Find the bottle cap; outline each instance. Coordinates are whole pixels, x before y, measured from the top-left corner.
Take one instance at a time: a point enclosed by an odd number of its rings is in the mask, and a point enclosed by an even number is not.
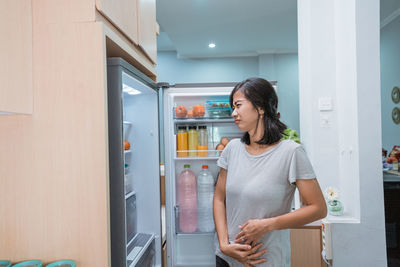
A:
[[[203,125],[197,127],[200,129],[207,129],[207,126]]]
[[[185,130],[188,128],[185,126],[178,126],[178,130]]]
[[[196,129],[196,128],[195,124],[193,127],[193,125],[188,127],[190,128],[188,129]]]
[[[208,169],[208,165],[202,165],[203,170],[204,169]]]
[[[190,168],[190,164],[185,164],[184,166],[185,170],[186,168]]]

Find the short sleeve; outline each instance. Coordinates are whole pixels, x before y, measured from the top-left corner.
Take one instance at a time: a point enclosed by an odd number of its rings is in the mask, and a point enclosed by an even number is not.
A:
[[[290,183],[294,183],[299,179],[311,179],[316,178],[313,168],[309,159],[303,147],[302,146],[298,146],[295,150],[292,156],[289,169],[289,181]]]
[[[233,142],[229,142],[225,148],[222,152],[217,162],[217,164],[218,166],[227,170],[228,169],[229,153],[230,155],[231,143]]]

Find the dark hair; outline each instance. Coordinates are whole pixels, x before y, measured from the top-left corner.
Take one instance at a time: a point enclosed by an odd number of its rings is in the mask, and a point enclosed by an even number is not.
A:
[[[247,100],[249,100],[257,111],[258,113],[258,107],[265,111],[263,119],[264,125],[264,135],[260,140],[255,143],[260,144],[273,144],[280,140],[284,131],[288,127],[280,121],[277,111],[278,103],[278,98],[274,88],[267,80],[260,78],[248,78],[235,86],[230,95],[230,104],[233,108],[233,96],[239,90],[243,92]],[[247,131],[241,138],[242,142],[248,145],[250,144],[250,137]]]

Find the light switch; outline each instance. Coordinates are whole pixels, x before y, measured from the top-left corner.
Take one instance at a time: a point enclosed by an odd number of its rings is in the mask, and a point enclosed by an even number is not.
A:
[[[318,99],[318,106],[320,111],[331,111],[333,109],[332,106],[332,98],[330,97],[322,97]]]

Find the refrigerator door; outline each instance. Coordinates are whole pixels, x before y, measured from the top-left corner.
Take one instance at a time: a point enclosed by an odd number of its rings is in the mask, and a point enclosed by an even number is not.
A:
[[[158,96],[154,83],[136,69],[120,58],[110,58],[108,62],[108,113],[110,176],[110,209],[112,266],[134,266],[143,261],[141,257],[149,257],[154,255],[154,260],[145,260],[151,262],[151,266],[161,266],[161,237],[159,151],[159,129]],[[149,253],[150,247],[154,252]]]
[[[163,90],[164,132],[166,196],[166,223],[167,257],[167,267],[208,267],[215,266],[215,231],[208,232],[200,230],[199,224],[203,223],[198,216],[198,228],[193,232],[189,233],[181,231],[185,229],[180,224],[185,220],[180,220],[181,212],[179,205],[178,181],[180,172],[184,169],[184,165],[190,164],[190,169],[195,173],[198,184],[198,174],[202,169],[202,165],[207,165],[215,181],[219,171],[216,162],[219,155],[215,148],[220,141],[222,137],[237,138],[242,134],[235,125],[228,107],[228,113],[225,105],[235,84],[230,82],[222,84],[182,84]],[[190,157],[190,152],[177,154],[177,132],[178,126],[199,126],[206,127],[208,134],[208,152],[203,151],[197,156]],[[183,106],[188,110],[197,105],[203,105],[205,112],[204,117],[194,118],[175,118],[174,107]],[[208,109],[208,105],[221,105],[219,110]],[[199,211],[200,207],[198,198],[197,211]]]

